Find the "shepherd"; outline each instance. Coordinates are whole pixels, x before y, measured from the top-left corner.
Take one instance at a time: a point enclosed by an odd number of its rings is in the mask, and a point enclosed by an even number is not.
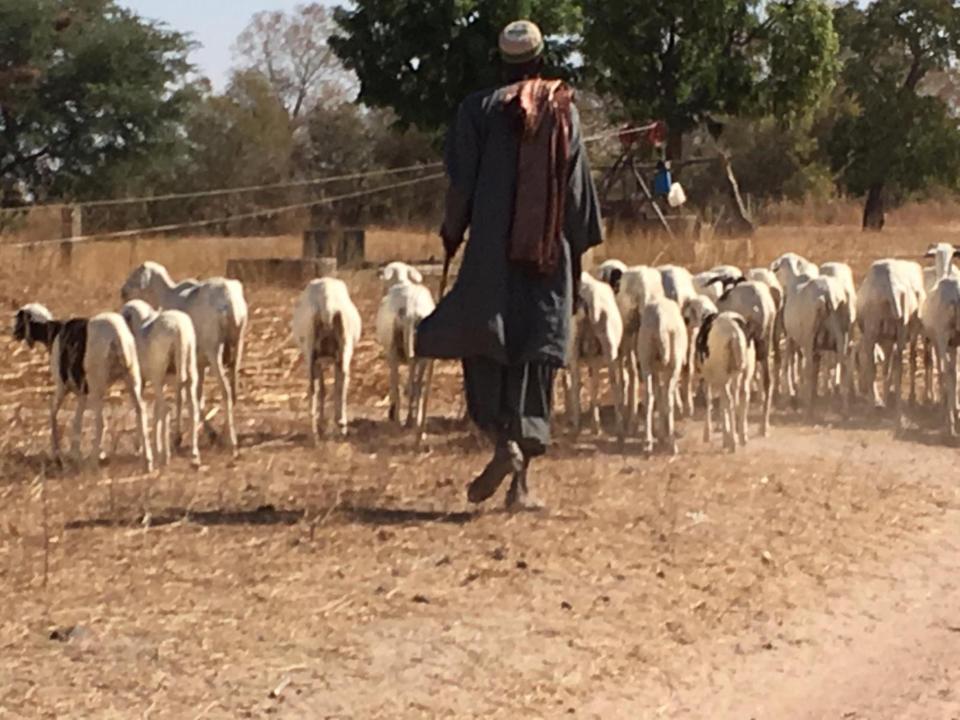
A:
[[[491,498],[509,474],[513,479],[505,500],[509,510],[534,510],[542,507],[528,491],[528,472],[532,459],[544,455],[549,444],[554,375],[565,365],[583,252],[603,241],[599,205],[586,156],[572,90],[562,81],[543,78],[544,38],[533,22],[521,20],[508,25],[498,38],[504,83],[499,88],[470,95],[461,104],[446,140],[445,161],[449,183],[441,235],[447,259],[454,257],[469,233],[459,274],[451,291],[439,303],[434,313],[422,321],[417,334],[417,354],[424,357],[461,360],[469,417],[494,443],[493,458],[468,487],[467,500],[477,504]]]

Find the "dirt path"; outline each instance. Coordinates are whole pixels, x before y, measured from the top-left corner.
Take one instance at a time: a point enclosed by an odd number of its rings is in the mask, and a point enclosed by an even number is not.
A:
[[[659,710],[663,716],[743,719],[818,720],[825,718],[923,720],[960,719],[960,510],[950,509],[922,534],[904,543],[902,558],[896,565],[874,568],[872,578],[852,586],[834,584],[826,594],[823,611],[798,613],[788,621],[800,633],[788,643],[772,643],[767,653],[742,657],[735,651],[729,655],[729,666],[712,676],[712,681],[678,694]],[[823,434],[814,444],[790,445],[793,452],[813,451],[826,457],[841,452],[853,461],[899,465],[903,474],[920,474],[923,481],[942,485],[956,500],[960,474],[949,451],[926,452],[923,448],[891,443],[881,451],[845,443],[838,445],[835,436]],[[713,662],[723,662],[723,649]]]

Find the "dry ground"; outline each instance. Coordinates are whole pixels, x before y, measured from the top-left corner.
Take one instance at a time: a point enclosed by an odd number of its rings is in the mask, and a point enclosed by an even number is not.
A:
[[[3,717],[300,718],[446,717],[960,718],[958,546],[957,450],[940,445],[935,420],[922,412],[906,438],[894,442],[885,418],[861,413],[847,424],[825,407],[823,423],[813,428],[780,411],[773,434],[734,458],[699,442],[699,424],[686,423],[680,458],[644,458],[632,442],[622,454],[606,439],[560,437],[554,455],[536,466],[535,488],[551,509],[543,515],[507,515],[496,504],[477,512],[464,501],[464,485],[486,459],[486,450],[458,421],[457,367],[438,364],[428,447],[418,454],[410,437],[385,425],[386,374],[369,331],[356,360],[350,439],[314,449],[307,443],[303,371],[285,338],[295,290],[251,288],[252,326],[238,412],[243,456],[234,465],[217,449],[204,448],[204,469],[195,475],[182,458],[161,475],[139,476],[123,406],[118,400],[112,426],[117,455],[106,468],[62,471],[47,466],[46,357],[0,339],[0,571],[0,713]],[[149,252],[181,274],[203,275],[223,267],[217,239],[195,239],[189,249],[157,241],[83,251],[68,279],[46,260],[8,265],[0,282],[0,302],[7,311],[28,300],[43,300],[58,314],[87,313],[117,305],[116,292],[128,267]],[[741,243],[691,249],[705,266],[718,254],[743,264],[765,262],[789,245],[819,260],[847,258],[863,268],[872,251],[831,230],[795,229]],[[918,254],[927,241],[952,236],[954,228],[877,237],[880,254]],[[370,329],[378,290],[372,272],[347,275]],[[296,240],[244,240],[242,254],[296,254]],[[386,234],[372,248],[383,259],[407,254]],[[649,256],[663,249],[619,246],[616,253]]]

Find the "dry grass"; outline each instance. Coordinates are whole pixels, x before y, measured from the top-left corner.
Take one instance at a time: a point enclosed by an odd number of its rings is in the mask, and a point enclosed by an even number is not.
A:
[[[0,713],[6,717],[470,717],[556,716],[572,708],[582,717],[647,717],[677,689],[704,682],[736,652],[761,653],[772,644],[818,642],[789,619],[799,610],[819,608],[847,584],[879,571],[955,502],[930,479],[953,471],[955,450],[892,441],[882,421],[835,427],[802,427],[789,413],[778,415],[774,438],[757,442],[733,463],[698,441],[699,428],[687,424],[680,458],[644,458],[632,442],[619,454],[607,440],[561,438],[553,455],[537,466],[536,487],[553,511],[543,516],[509,516],[497,511],[477,513],[463,500],[463,483],[485,462],[486,450],[454,419],[460,414],[459,373],[455,364],[438,364],[429,452],[415,454],[410,437],[385,425],[386,374],[369,331],[359,349],[351,398],[352,437],[314,449],[308,444],[304,380],[286,336],[295,289],[250,288],[251,333],[238,410],[243,455],[234,467],[218,449],[204,448],[206,468],[194,475],[183,458],[158,477],[138,475],[123,401],[112,401],[116,457],[106,469],[59,471],[47,465],[46,358],[0,338],[0,426],[0,585],[7,612],[0,616]],[[45,301],[59,314],[87,313],[118,305],[116,290],[131,265],[149,256],[167,263],[177,277],[222,272],[226,255],[297,254],[297,239],[195,239],[80,248],[68,277],[54,263],[8,263],[0,273],[0,300],[10,309],[27,300]],[[746,265],[763,262],[788,248],[863,265],[874,254],[913,254],[928,240],[903,231],[868,237],[847,229],[766,229],[752,241],[692,250],[700,267],[724,260]],[[428,255],[435,238],[401,233],[371,236],[371,251],[379,260]],[[610,250],[632,260],[685,261],[676,248],[634,241],[617,240]],[[346,275],[369,328],[380,292],[373,272]],[[47,476],[49,553],[45,552],[41,475]],[[50,558],[49,582],[43,586],[44,558]],[[287,681],[279,699],[268,695]]]

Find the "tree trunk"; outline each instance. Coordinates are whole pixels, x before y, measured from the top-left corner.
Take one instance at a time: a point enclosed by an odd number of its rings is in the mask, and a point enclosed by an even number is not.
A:
[[[670,161],[681,161],[683,157],[683,131],[670,126],[667,133],[666,159]]]
[[[865,231],[878,231],[882,230],[885,222],[884,185],[883,181],[870,186],[868,191],[864,208],[862,229]]]

